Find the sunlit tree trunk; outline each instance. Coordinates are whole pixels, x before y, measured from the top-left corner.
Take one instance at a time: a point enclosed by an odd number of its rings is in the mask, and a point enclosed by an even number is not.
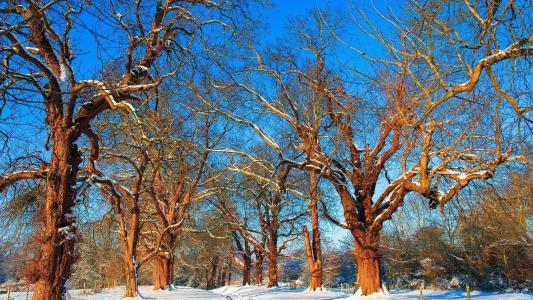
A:
[[[135,201],[131,210],[131,214],[129,222],[130,226],[129,231],[125,221],[125,216],[121,214],[119,215],[121,226],[121,231],[120,233],[122,240],[124,267],[125,276],[126,280],[125,284],[126,288],[124,297],[137,297],[137,264],[136,259],[137,245],[140,231],[139,220],[139,208]]]
[[[277,249],[277,236],[273,236],[271,235],[268,244],[269,242],[268,261],[268,283],[267,287],[269,288],[278,286],[278,279],[277,258],[278,254]]]
[[[65,284],[71,272],[71,267],[75,260],[76,256],[75,244],[76,240],[76,233],[75,220],[71,213],[75,203],[76,192],[73,188],[76,182],[80,161],[80,152],[74,142],[79,135],[74,129],[60,129],[58,124],[62,120],[54,120],[51,131],[52,137],[52,152],[46,184],[45,199],[45,205],[43,211],[43,232],[39,238],[43,243],[39,254],[29,266],[31,275],[37,279],[32,299],[45,300],[65,299]]]
[[[311,241],[306,225],[304,227],[303,233],[305,242],[306,250],[307,261],[311,276],[309,287],[309,291],[315,291],[321,288],[322,284],[322,278],[321,261],[320,256],[316,256],[320,253],[319,247],[317,250],[316,246],[320,247],[320,246]]]
[[[125,253],[124,260],[124,264],[125,286],[125,292],[123,296],[124,297],[136,297],[137,295],[137,285],[136,272],[135,268],[136,268],[133,255],[130,254],[132,253]]]
[[[357,262],[357,282],[358,282],[363,295],[369,295],[380,291],[382,283],[381,281],[379,249],[379,233],[374,234],[369,234],[362,237],[364,238],[356,238],[355,254]]]
[[[175,243],[177,236],[177,232],[168,232],[168,231],[164,233],[164,244],[158,247],[162,250],[156,255],[155,259],[153,273],[153,290],[166,290],[170,288],[173,282],[174,278],[174,256],[173,252]]]
[[[310,202],[309,204],[311,212],[312,234],[312,240],[307,229],[307,226],[304,226],[303,234],[304,236],[307,260],[309,269],[311,273],[311,278],[309,288],[309,290],[314,291],[322,287],[322,272],[321,257],[320,234],[317,206],[318,198],[318,184],[315,172],[310,172],[310,182],[312,189],[310,195]]]
[[[162,253],[155,258],[154,275],[154,285],[153,290],[165,290],[169,288],[172,282],[173,278],[173,258],[166,252]]]

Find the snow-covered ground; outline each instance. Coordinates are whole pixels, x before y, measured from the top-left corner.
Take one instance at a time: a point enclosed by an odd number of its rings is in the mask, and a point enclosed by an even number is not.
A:
[[[354,299],[350,291],[341,291],[337,289],[317,292],[308,292],[303,289],[290,289],[286,287],[275,288],[269,289],[265,287],[245,286],[228,286],[209,291],[185,287],[176,287],[171,291],[152,291],[150,286],[144,286],[139,288],[141,293],[146,299],[155,299],[168,300],[172,299],[181,300],[268,300],[281,300],[286,299],[291,300],[304,300],[308,299],[327,300]],[[124,291],[123,287],[117,287],[92,294],[86,294],[80,290],[71,291],[72,300],[120,300]],[[520,300],[533,299],[533,293],[517,292],[497,293],[493,293],[473,291],[470,297],[475,300]],[[424,300],[430,300],[453,299],[466,299],[466,293],[463,291],[438,291],[424,290]],[[421,298],[418,290],[396,290],[390,292],[390,299],[401,300],[412,300]],[[15,300],[26,300],[26,292],[12,292],[10,299]],[[381,297],[366,297],[362,299],[384,299]],[[7,299],[6,294],[1,294],[0,300]],[[31,300],[31,292],[29,296]]]
[[[269,289],[265,287],[252,287],[230,286],[216,289],[211,291],[227,296],[233,300],[246,300],[250,299],[273,300],[292,299],[296,300],[305,299],[335,300],[346,299],[357,299],[352,295],[353,291],[341,291],[337,289],[317,292],[309,292],[302,289],[291,289],[284,287]],[[520,300],[533,299],[533,293],[512,292],[502,293],[493,293],[474,291],[471,294],[471,298],[477,300],[495,300],[499,299],[512,300]],[[440,291],[424,290],[424,300],[459,299],[466,299],[466,291]],[[396,290],[390,292],[390,297],[362,297],[362,299],[380,299],[409,300],[420,299],[420,290]]]
[[[268,288],[261,286],[225,286],[212,290],[212,291],[228,297],[233,300],[238,300],[259,299],[263,300],[282,299],[309,299],[326,300],[344,298],[348,297],[351,293],[350,291],[343,292],[337,291],[328,291],[308,292],[303,289],[291,289],[287,287],[272,288]]]
[[[209,299],[218,300],[227,300],[225,296],[205,290],[185,287],[176,287],[171,291],[153,291],[151,286],[141,286],[139,289],[141,295],[146,299],[177,300],[184,300],[188,299],[197,300],[205,300]],[[105,289],[97,293],[86,293],[81,290],[74,290],[70,292],[72,300],[114,300],[127,299],[122,297],[124,293],[124,287],[116,287],[109,289]],[[11,293],[10,300],[26,300],[26,292],[18,292],[16,293]],[[0,300],[4,300],[8,298],[4,294],[0,296]],[[31,292],[28,298],[31,299]]]

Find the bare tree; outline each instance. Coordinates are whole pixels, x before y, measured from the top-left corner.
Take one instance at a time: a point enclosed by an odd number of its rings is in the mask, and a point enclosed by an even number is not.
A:
[[[141,224],[142,190],[150,160],[151,147],[143,138],[139,136],[137,130],[131,130],[132,126],[128,121],[120,122],[113,130],[115,136],[106,138],[111,142],[104,148],[103,155],[106,170],[95,170],[88,181],[94,183],[98,188],[101,194],[108,202],[112,208],[113,214],[118,224],[119,239],[122,251],[125,280],[126,287],[124,297],[136,297],[138,289],[138,254],[137,250],[140,238]],[[112,172],[114,176],[103,175],[102,171],[108,172]]]
[[[235,243],[236,253],[242,257],[242,261],[235,259],[237,263],[242,269],[242,286],[250,285],[251,281],[251,267],[252,263],[251,250],[248,240],[241,237],[239,231],[233,229],[232,236]],[[246,227],[246,220],[245,225]]]
[[[409,193],[417,193],[427,199],[430,208],[441,207],[475,180],[486,180],[493,177],[498,166],[522,160],[526,157],[513,155],[513,144],[510,136],[502,132],[501,106],[490,99],[492,95],[478,81],[479,71],[495,63],[531,54],[528,38],[521,39],[504,50],[487,55],[473,68],[468,82],[449,90],[447,85],[436,86],[417,76],[423,73],[413,71],[420,58],[421,49],[412,44],[422,39],[409,36],[412,31],[425,34],[416,30],[418,22],[403,31],[407,23],[399,23],[399,43],[394,46],[376,31],[377,38],[389,52],[391,58],[381,67],[382,60],[370,60],[378,70],[379,80],[366,77],[368,88],[365,93],[350,86],[335,61],[327,64],[326,59],[331,53],[332,37],[328,35],[328,25],[321,15],[315,32],[301,30],[301,44],[307,51],[305,58],[312,56],[311,62],[295,54],[275,53],[267,57],[252,48],[257,58],[255,66],[249,66],[253,79],[243,79],[239,82],[218,86],[223,89],[251,95],[263,109],[289,126],[283,127],[260,126],[235,113],[223,112],[237,122],[250,126],[266,144],[276,151],[281,158],[279,174],[288,174],[290,169],[306,170],[326,179],[336,191],[343,213],[344,221],[337,220],[322,204],[324,215],[333,223],[350,231],[355,240],[359,282],[363,296],[381,290],[379,238],[384,222],[392,217]],[[275,129],[290,131],[299,138],[297,142],[291,141],[294,150],[300,151],[301,156],[284,153],[282,145],[287,143]],[[452,105],[442,104],[448,99],[475,88],[476,92],[469,95],[467,101],[462,100]],[[447,78],[444,71],[426,70],[431,76]],[[275,86],[278,90],[274,93],[257,84],[268,80],[267,87]],[[422,102],[426,97],[430,99],[429,106]],[[442,89],[446,95],[440,97]],[[482,101],[482,108],[476,105]]]
[[[221,151],[234,154],[243,157],[247,163],[240,165],[233,165],[228,168],[237,179],[244,176],[242,182],[228,188],[229,192],[224,196],[219,196],[219,201],[212,203],[218,208],[230,227],[239,231],[242,237],[252,244],[256,258],[256,284],[261,282],[260,268],[262,267],[263,254],[268,260],[268,287],[278,286],[278,257],[291,241],[295,240],[298,236],[298,226],[297,221],[306,213],[306,209],[299,209],[298,200],[305,199],[306,195],[295,189],[290,181],[284,183],[274,174],[275,166],[267,159],[257,159],[247,153],[227,149]],[[232,193],[235,200],[230,202]],[[244,198],[245,202],[237,201]]]
[[[198,113],[188,112],[194,116],[182,116],[185,120],[179,121],[180,127],[175,126],[173,121],[160,116],[152,118],[153,130],[158,134],[151,153],[150,178],[143,183],[147,194],[148,202],[145,208],[147,221],[143,235],[143,244],[146,254],[140,263],[141,265],[149,261],[155,261],[154,276],[154,289],[168,289],[173,280],[174,260],[174,252],[177,239],[189,231],[186,222],[191,214],[191,206],[219,192],[220,188],[216,186],[211,187],[209,183],[219,176],[216,170],[207,166],[210,160],[210,150],[218,145],[229,128],[222,123],[216,115],[205,113]],[[181,128],[195,125],[195,131]]]
[[[94,161],[98,159],[98,135],[91,130],[90,123],[106,110],[124,109],[133,116],[137,127],[140,123],[134,105],[139,104],[139,94],[150,95],[167,78],[176,74],[194,47],[207,48],[207,43],[196,43],[199,27],[212,26],[229,27],[216,12],[220,12],[227,17],[235,3],[207,1],[177,1],[171,0],[147,2],[139,0],[131,4],[118,1],[93,4],[86,1],[6,1],[0,8],[1,19],[0,36],[3,45],[0,49],[3,63],[0,79],[4,97],[2,109],[7,102],[10,107],[44,107],[43,114],[49,131],[48,138],[51,150],[49,158],[36,165],[22,166],[13,171],[0,176],[0,191],[20,180],[46,180],[45,204],[42,210],[43,231],[36,239],[42,242],[41,251],[28,267],[28,276],[37,283],[33,299],[59,299],[65,297],[66,284],[76,255],[75,246],[77,238],[73,212],[76,196],[75,186],[82,162],[82,154],[78,145],[81,135],[86,136],[90,143],[91,152],[87,161],[88,173],[95,173]],[[106,49],[120,49],[112,55],[113,72],[105,72],[97,78],[83,79],[87,66],[76,60],[79,51],[74,46],[79,35],[72,33],[77,30],[81,30],[95,37],[95,44]],[[101,24],[101,31],[90,30],[83,22],[84,18]],[[200,14],[206,11],[204,19],[192,12]],[[105,38],[112,33],[116,39]],[[116,76],[105,76],[110,73],[122,75]]]
[[[44,105],[51,146],[50,160],[41,166],[17,171],[0,177],[0,186],[2,190],[20,180],[46,179],[45,204],[43,210],[43,230],[38,238],[42,243],[41,251],[29,267],[32,278],[36,283],[33,299],[59,299],[64,297],[66,283],[76,256],[75,245],[77,239],[75,221],[72,212],[76,197],[75,185],[77,180],[82,155],[77,143],[82,134],[87,136],[93,145],[93,151],[87,168],[93,168],[92,161],[98,158],[97,146],[98,138],[92,131],[89,124],[100,113],[108,109],[123,108],[135,115],[135,110],[130,103],[135,93],[152,90],[160,84],[164,77],[173,74],[173,70],[157,73],[166,75],[151,76],[150,71],[157,59],[161,56],[176,30],[173,25],[182,18],[177,14],[173,17],[164,18],[162,13],[155,14],[152,25],[143,30],[142,40],[133,36],[127,26],[123,28],[129,33],[130,46],[125,53],[126,61],[122,78],[112,82],[102,79],[80,80],[73,66],[74,53],[71,46],[70,33],[77,24],[74,19],[86,9],[84,3],[73,6],[68,2],[55,1],[46,3],[27,1],[25,5],[10,1],[0,10],[3,21],[0,35],[5,46],[1,51],[4,63],[2,71],[2,86],[8,90],[26,90],[30,99],[41,98]],[[141,50],[144,54],[134,56],[133,50]],[[170,3],[166,3],[162,12],[169,11]],[[122,17],[116,17],[117,24],[124,24]],[[8,100],[16,102],[18,95]],[[93,97],[87,93],[97,92]],[[85,102],[78,106],[80,100]]]
[[[309,288],[310,291],[314,291],[322,289],[322,266],[320,234],[319,221],[318,203],[320,199],[319,190],[319,183],[315,173],[313,172],[309,172],[310,180],[310,185],[311,191],[309,197],[309,208],[311,216],[311,220],[312,236],[310,236],[306,225],[304,225],[303,232],[308,266],[311,273],[311,278]]]

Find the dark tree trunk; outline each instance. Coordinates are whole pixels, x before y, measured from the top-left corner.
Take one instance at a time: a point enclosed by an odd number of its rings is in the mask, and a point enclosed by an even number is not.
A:
[[[224,286],[225,284],[225,276],[226,274],[224,268],[219,268],[219,271],[217,279],[217,287]]]
[[[251,268],[252,266],[251,251],[249,243],[246,239],[242,239],[243,242],[241,244],[241,239],[238,232],[234,231],[232,234],[235,242],[236,247],[242,258],[242,273],[243,271],[242,280],[242,286],[250,285],[251,281]]]
[[[228,269],[227,276],[228,274],[227,279],[228,285],[231,285],[232,275],[233,264],[231,259],[229,259],[228,264]]]
[[[44,300],[54,300],[66,298],[65,284],[71,273],[71,267],[77,258],[75,246],[77,238],[76,234],[75,219],[72,214],[72,210],[75,204],[76,193],[74,189],[78,173],[78,168],[81,161],[81,154],[75,142],[79,134],[74,128],[60,129],[51,125],[52,143],[52,152],[46,184],[45,197],[45,205],[41,215],[44,216],[42,223],[43,232],[36,238],[43,243],[39,253],[26,269],[35,281],[35,290],[33,294],[33,299]]]
[[[247,258],[244,260],[243,267],[243,275],[242,284],[243,286],[248,285],[250,285],[251,279],[251,274],[250,276],[251,270],[251,262],[249,258]]]
[[[243,285],[250,285],[251,283],[251,272],[252,264],[251,253],[250,248],[247,241],[245,239],[244,241],[244,246],[243,259],[244,263],[243,272]]]
[[[261,249],[256,248],[255,250],[254,248],[255,260],[254,265],[255,269],[254,278],[254,284],[257,285],[262,285],[263,283],[263,265],[264,255]]]
[[[217,271],[218,267],[218,256],[214,256],[211,262],[210,268],[208,268],[207,273],[207,289],[211,289],[215,288],[216,278]]]

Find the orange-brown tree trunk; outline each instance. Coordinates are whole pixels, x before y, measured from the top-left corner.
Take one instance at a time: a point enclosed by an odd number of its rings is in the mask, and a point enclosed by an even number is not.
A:
[[[136,261],[137,245],[140,231],[139,220],[139,208],[135,202],[130,213],[131,213],[130,220],[130,226],[129,230],[127,229],[124,215],[120,215],[122,245],[124,264],[124,269],[126,281],[125,283],[126,287],[124,297],[137,297],[137,265]]]
[[[306,248],[306,253],[308,265],[311,275],[309,287],[309,291],[315,291],[322,288],[322,275],[321,260],[319,254],[317,254],[321,252],[316,250],[312,245],[308,231],[305,225],[303,232]]]
[[[125,255],[124,260],[125,283],[125,292],[123,297],[136,297],[137,295],[137,285],[136,270],[136,266],[134,262],[134,257],[130,255]]]
[[[154,285],[153,290],[165,290],[169,288],[172,282],[173,278],[173,262],[172,258],[165,253],[161,253],[161,254],[157,256],[155,260],[154,273]]]
[[[77,256],[75,246],[77,238],[76,234],[75,219],[72,212],[75,202],[76,193],[74,189],[78,173],[78,168],[81,161],[81,154],[75,142],[79,134],[72,129],[59,129],[51,127],[52,138],[52,154],[47,177],[45,193],[45,205],[41,215],[43,216],[42,225],[43,231],[36,239],[42,243],[39,253],[26,268],[26,272],[35,282],[35,290],[33,294],[33,299],[40,300],[57,300],[66,298],[66,282],[70,275],[72,265],[75,261]]]
[[[306,226],[304,226],[303,232],[305,243],[308,266],[311,274],[311,278],[309,288],[310,291],[315,291],[322,288],[322,275],[321,256],[320,233],[317,205],[319,199],[318,190],[318,183],[315,172],[310,172],[310,179],[311,189],[309,206],[311,211],[312,235],[312,240],[309,234]]]
[[[357,261],[357,271],[358,273],[357,280],[363,295],[366,296],[380,291],[382,282],[381,281],[380,267],[379,250],[379,235],[375,234],[370,236],[365,236],[365,238],[356,240],[356,244],[355,253]]]
[[[271,249],[268,253],[268,283],[267,287],[269,288],[274,287],[278,287],[278,282],[277,257],[276,248],[273,248],[273,250]]]

